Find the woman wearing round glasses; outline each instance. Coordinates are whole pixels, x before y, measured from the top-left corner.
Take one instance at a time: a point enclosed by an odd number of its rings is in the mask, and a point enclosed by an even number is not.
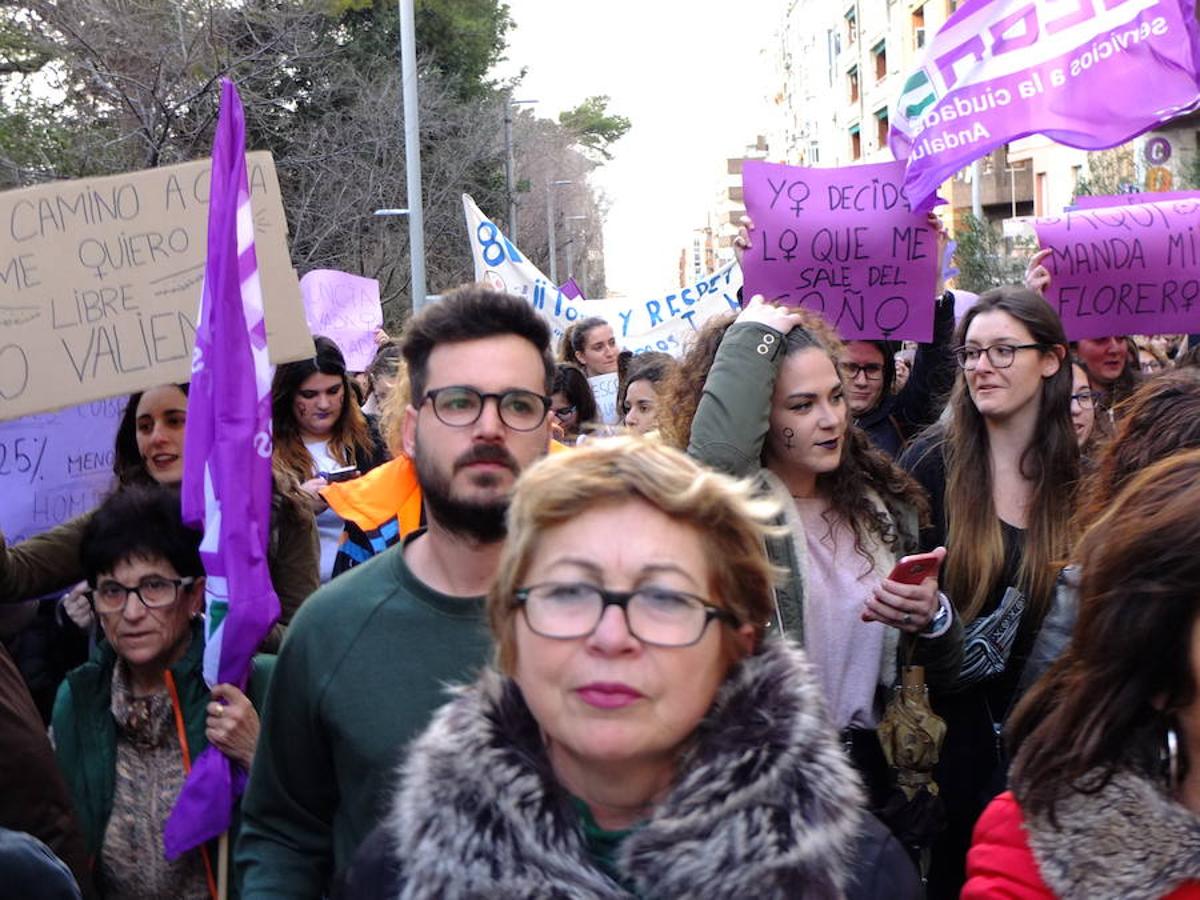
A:
[[[80,554],[90,588],[89,599],[105,638],[90,661],[69,673],[60,688],[52,719],[55,748],[82,826],[101,896],[202,898],[210,896],[217,860],[211,848],[190,852],[171,862],[163,856],[163,830],[192,762],[211,743],[243,769],[249,768],[257,741],[259,721],[250,699],[234,685],[222,684],[209,691],[203,677],[204,634],[199,617],[203,608],[205,579],[199,553],[200,533],[182,526],[178,493],[162,486],[133,486],[113,495],[95,511],[85,530]],[[265,657],[257,657],[248,690],[252,699],[264,696],[270,669]]]
[[[949,422],[924,435],[905,454],[902,461],[930,493],[934,524],[921,535],[924,548],[948,547],[941,583],[965,625],[964,660],[956,683],[948,690],[932,691],[933,709],[947,721],[947,736],[936,777],[946,801],[949,826],[934,851],[929,896],[958,896],[972,826],[988,801],[1002,789],[1007,762],[998,736],[1019,694],[1018,686],[1039,629],[1054,599],[1057,573],[1070,548],[1074,486],[1079,474],[1079,449],[1070,414],[1072,379],[1061,321],[1046,301],[1026,288],[1001,288],[985,293],[963,316],[956,335],[957,357],[962,370],[951,397]]]
[[[542,460],[520,479],[511,502],[509,535],[488,601],[488,617],[497,648],[497,666],[445,707],[411,750],[388,823],[363,845],[344,886],[344,896],[542,896],[551,884],[561,897],[841,897],[850,869],[859,861],[896,896],[912,896],[916,887],[911,865],[878,824],[861,824],[858,781],[840,751],[807,666],[790,644],[763,636],[772,605],[772,571],[762,546],[773,504],[751,498],[748,486],[704,469],[670,447],[636,438],[614,438]]]

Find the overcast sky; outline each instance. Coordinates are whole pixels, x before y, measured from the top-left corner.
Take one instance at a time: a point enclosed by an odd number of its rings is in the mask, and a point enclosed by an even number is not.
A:
[[[652,296],[678,284],[678,256],[693,227],[701,226],[723,176],[726,157],[738,156],[761,128],[760,108],[767,57],[761,52],[770,42],[774,17],[755,23],[746,11],[765,13],[776,5],[768,0],[745,0],[741,3],[690,0],[507,0],[516,27],[509,35],[508,61],[495,71],[503,77],[524,68],[528,70],[517,98],[535,98],[538,117],[553,118],[592,95],[610,95],[609,109],[633,120],[629,134],[614,146],[614,158],[593,176],[612,202],[605,229],[605,258],[610,295]]]

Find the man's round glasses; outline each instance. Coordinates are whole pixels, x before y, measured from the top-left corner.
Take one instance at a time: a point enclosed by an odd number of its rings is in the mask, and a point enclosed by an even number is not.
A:
[[[850,362],[839,363],[839,368],[846,379],[852,381],[861,373],[869,381],[877,381],[882,378],[883,370],[883,364],[873,363],[862,365]]]
[[[464,427],[474,424],[481,417],[485,402],[490,399],[496,401],[500,420],[509,428],[516,431],[532,431],[542,424],[552,403],[551,398],[526,390],[512,390],[501,393],[484,393],[467,386],[450,386],[427,391],[425,397],[432,405],[435,416],[444,424],[454,427]]]
[[[85,592],[95,610],[103,615],[119,612],[125,608],[129,594],[134,594],[144,606],[150,609],[159,609],[167,607],[176,602],[181,588],[189,587],[196,581],[196,577],[170,578],[159,576],[148,576],[134,586],[127,586],[113,580],[102,581],[95,589]]]
[[[1099,393],[1091,390],[1086,390],[1071,395],[1070,400],[1078,405],[1080,409],[1092,409],[1099,398]]]
[[[1018,351],[1026,349],[1044,349],[1045,345],[1041,343],[1030,343],[1017,345],[998,344],[987,347],[960,347],[953,352],[960,366],[966,370],[974,370],[977,366],[981,355],[986,354],[988,361],[993,368],[999,369],[1011,367]]]
[[[682,647],[695,644],[701,639],[710,621],[717,619],[736,627],[741,623],[732,613],[713,606],[700,597],[688,593],[655,587],[644,587],[631,592],[608,591],[592,584],[568,582],[549,582],[518,589],[514,595],[514,605],[522,607],[528,625],[533,632],[547,638],[565,640],[581,638],[592,634],[598,626],[607,607],[614,604],[624,610],[629,632],[642,643],[664,647]]]

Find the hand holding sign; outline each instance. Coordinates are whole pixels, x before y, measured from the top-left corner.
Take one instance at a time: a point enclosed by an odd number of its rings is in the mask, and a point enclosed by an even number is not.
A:
[[[912,213],[903,192],[903,163],[890,163],[834,169],[814,169],[748,161],[743,170],[744,197],[756,233],[751,247],[742,242],[747,290],[788,305],[801,306],[823,313],[845,339],[906,338],[925,342],[931,339],[939,256],[936,236],[924,213]]]

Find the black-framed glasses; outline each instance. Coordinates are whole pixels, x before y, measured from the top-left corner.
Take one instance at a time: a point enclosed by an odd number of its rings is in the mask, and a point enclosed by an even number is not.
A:
[[[1043,343],[1029,343],[1020,345],[1004,344],[997,344],[986,347],[960,347],[953,351],[960,366],[966,370],[973,370],[977,366],[981,355],[986,354],[988,361],[993,368],[1000,369],[1010,367],[1013,363],[1017,352],[1026,349],[1043,349],[1047,346]]]
[[[431,403],[435,415],[442,423],[452,427],[465,427],[473,424],[481,417],[485,402],[490,399],[496,400],[499,417],[505,426],[516,431],[532,431],[542,424],[552,403],[552,398],[526,390],[511,390],[500,393],[485,393],[468,386],[449,386],[427,391],[424,397]]]
[[[126,606],[129,594],[134,594],[145,607],[156,610],[170,606],[177,601],[181,589],[192,585],[197,579],[192,576],[181,578],[168,578],[164,576],[147,576],[134,586],[126,586],[114,580],[103,581],[95,588],[85,593],[96,612],[102,614],[112,614],[122,611]]]
[[[1071,395],[1070,401],[1078,405],[1080,409],[1086,410],[1094,408],[1101,395],[1097,391],[1085,390]]]
[[[533,632],[547,638],[565,640],[581,638],[592,634],[598,626],[607,607],[614,605],[624,610],[628,629],[633,636],[645,644],[664,647],[683,647],[695,644],[701,639],[710,621],[716,619],[737,627],[741,622],[732,613],[709,604],[704,598],[684,592],[650,586],[627,592],[608,591],[595,585],[579,582],[548,582],[521,588],[514,593],[514,605],[522,607],[528,625]]]
[[[552,411],[559,420],[564,420],[573,415],[576,411],[576,405],[569,405],[553,409]]]
[[[838,364],[840,370],[847,380],[852,381],[861,373],[869,381],[877,381],[881,379],[883,374],[883,365],[878,363],[870,363],[863,365],[851,362],[842,362]]]

